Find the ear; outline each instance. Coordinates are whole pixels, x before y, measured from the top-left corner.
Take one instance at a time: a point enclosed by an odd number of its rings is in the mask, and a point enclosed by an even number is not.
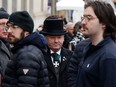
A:
[[[29,34],[29,32],[25,31],[24,33],[24,37],[28,36]]]
[[[102,23],[102,29],[106,29],[106,25]]]

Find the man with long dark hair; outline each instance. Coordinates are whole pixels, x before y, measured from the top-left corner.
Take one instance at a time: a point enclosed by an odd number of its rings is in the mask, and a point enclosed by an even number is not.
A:
[[[75,54],[80,51],[75,50],[74,54],[71,60],[71,62],[69,66],[69,70],[68,71],[69,75],[68,79],[69,87],[116,87],[116,42],[115,44],[116,36],[116,19],[113,8],[112,7],[109,3],[107,3],[100,1],[89,1],[91,2],[87,2],[85,5],[84,13],[82,19],[82,32],[85,36],[89,37],[90,41],[87,43],[85,45],[81,53],[82,53],[82,56],[80,60],[78,62],[78,55]],[[78,48],[78,47],[76,49],[80,50]]]

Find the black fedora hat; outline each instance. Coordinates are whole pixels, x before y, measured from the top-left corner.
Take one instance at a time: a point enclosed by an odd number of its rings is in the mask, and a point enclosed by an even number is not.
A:
[[[63,28],[63,20],[61,19],[46,19],[44,22],[43,30],[40,32],[44,35],[53,35],[51,36],[60,35],[64,35],[65,33],[64,29]]]

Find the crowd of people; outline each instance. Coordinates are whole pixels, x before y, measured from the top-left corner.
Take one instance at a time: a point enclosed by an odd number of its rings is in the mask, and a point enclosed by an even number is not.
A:
[[[75,25],[73,22],[67,22],[61,17],[57,15],[51,15],[46,18],[43,23],[39,28],[41,28],[41,31],[38,30],[34,31],[34,22],[30,14],[26,11],[18,11],[14,12],[9,15],[4,8],[0,8],[0,87],[116,87],[116,41],[115,43],[116,37],[116,17],[113,9],[110,4],[103,1],[90,1],[85,4],[83,16],[81,17],[82,21],[78,21]]]

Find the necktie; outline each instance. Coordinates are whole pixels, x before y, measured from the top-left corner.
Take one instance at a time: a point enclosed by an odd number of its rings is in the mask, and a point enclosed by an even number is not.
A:
[[[56,73],[57,81],[57,87],[59,87],[59,65],[60,67],[59,55],[56,53],[52,53],[53,61],[54,68]]]
[[[53,63],[54,67],[58,67],[60,62],[58,57],[60,56],[56,53],[52,53],[53,61]]]
[[[56,53],[52,53],[52,58],[53,56],[54,61],[59,61],[58,54]]]

